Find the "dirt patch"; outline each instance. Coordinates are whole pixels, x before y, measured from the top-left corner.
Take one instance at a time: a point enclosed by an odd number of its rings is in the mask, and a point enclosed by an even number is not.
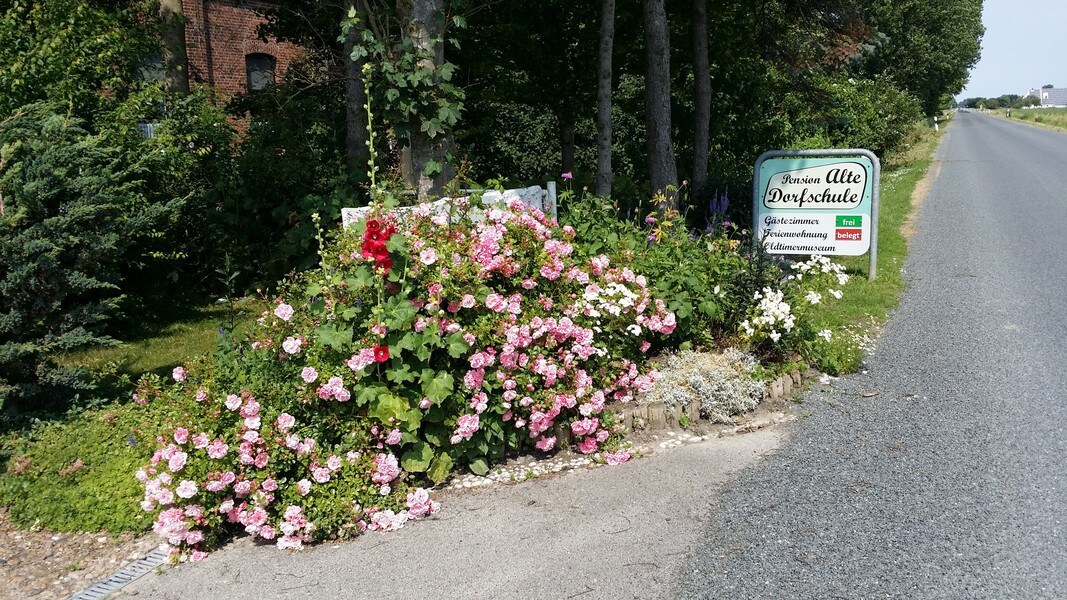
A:
[[[912,193],[911,200],[912,207],[901,229],[903,236],[907,239],[911,239],[917,231],[917,224],[925,200],[931,188],[934,181],[939,177],[942,166],[942,161],[935,159],[923,178],[916,186]]]

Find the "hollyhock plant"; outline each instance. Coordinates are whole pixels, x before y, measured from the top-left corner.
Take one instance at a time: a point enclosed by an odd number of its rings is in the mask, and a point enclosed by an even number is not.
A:
[[[289,550],[328,536],[356,535],[365,530],[391,530],[438,512],[424,485],[442,481],[459,467],[485,474],[490,464],[517,450],[555,451],[569,439],[584,453],[602,453],[618,463],[622,429],[607,404],[628,402],[652,385],[656,372],[647,367],[647,349],[673,333],[677,320],[644,276],[603,256],[582,259],[575,251],[576,230],[560,227],[538,209],[520,203],[480,205],[457,200],[446,219],[423,205],[397,215],[378,210],[322,250],[323,266],[284,283],[274,310],[266,313],[239,352],[219,353],[210,369],[191,368],[167,386],[142,384],[137,397],[173,405],[173,421],[161,432],[157,454],[140,471],[146,494],[142,507],[157,514],[156,532],[187,553],[204,553],[230,534],[244,532]]]

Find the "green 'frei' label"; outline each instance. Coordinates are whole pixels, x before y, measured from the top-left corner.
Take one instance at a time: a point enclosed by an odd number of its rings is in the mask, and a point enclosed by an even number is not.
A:
[[[862,215],[836,215],[836,227],[862,227]]]

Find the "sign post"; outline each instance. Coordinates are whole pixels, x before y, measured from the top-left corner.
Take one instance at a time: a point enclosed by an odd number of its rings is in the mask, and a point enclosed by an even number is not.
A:
[[[830,149],[826,150],[774,151],[765,152],[756,160],[753,187],[753,222],[754,240],[772,254],[861,255],[870,252],[869,279],[875,279],[877,271],[877,244],[880,165],[878,157],[870,151],[861,149]]]

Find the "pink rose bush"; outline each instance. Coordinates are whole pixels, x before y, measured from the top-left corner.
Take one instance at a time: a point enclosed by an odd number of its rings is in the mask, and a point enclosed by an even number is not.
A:
[[[440,508],[425,489],[462,467],[484,474],[492,463],[517,450],[553,451],[569,440],[582,454],[602,453],[610,464],[626,461],[630,453],[619,449],[622,430],[607,405],[628,402],[651,386],[657,374],[645,365],[648,349],[663,344],[678,323],[643,276],[601,254],[586,260],[575,253],[573,228],[561,228],[538,210],[518,204],[481,207],[474,211],[461,203],[452,216],[434,215],[419,207],[402,217],[378,216],[357,224],[324,251],[323,266],[288,283],[247,342],[216,353],[212,364],[185,368],[169,382],[147,377],[137,389],[138,402],[165,403],[172,420],[160,431],[152,460],[136,473],[146,490],[141,508],[157,514],[154,530],[172,545],[199,557],[225,537],[242,532],[290,549],[327,536],[357,535],[368,529],[388,531],[435,513]]]

